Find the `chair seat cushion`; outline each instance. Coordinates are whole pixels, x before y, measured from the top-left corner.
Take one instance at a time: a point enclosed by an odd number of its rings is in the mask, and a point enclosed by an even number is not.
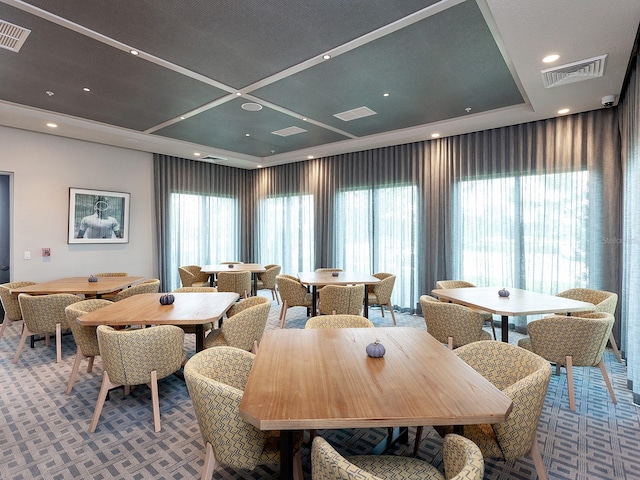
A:
[[[416,480],[420,479],[433,480],[444,480],[445,476],[434,467],[423,461],[409,457],[386,455],[374,456],[376,455],[367,455],[365,456],[356,456],[346,457],[346,460],[369,473],[374,475],[382,479],[389,479],[400,480],[407,479]]]

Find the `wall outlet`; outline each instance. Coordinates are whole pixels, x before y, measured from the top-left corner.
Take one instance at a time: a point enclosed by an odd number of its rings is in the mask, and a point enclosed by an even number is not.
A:
[[[29,251],[25,251],[24,254],[24,258],[25,260],[29,260],[31,257],[31,252]]]

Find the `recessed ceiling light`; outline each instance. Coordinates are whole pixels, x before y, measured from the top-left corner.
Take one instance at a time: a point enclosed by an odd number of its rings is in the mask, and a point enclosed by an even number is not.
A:
[[[383,92],[383,97],[389,97],[390,95],[390,94],[385,92],[384,94]]]
[[[257,164],[257,168],[262,168],[263,166],[259,164],[258,166]]]
[[[313,155],[309,155],[308,154],[307,159],[314,159],[314,156]]]
[[[182,120],[186,119],[186,117],[184,116],[180,116],[181,121]]]
[[[551,54],[553,55],[549,55],[543,58],[543,62],[546,63],[551,63],[557,61],[560,57],[560,56],[556,54]]]
[[[559,110],[558,111],[557,113],[562,115],[563,114],[569,113],[570,111],[570,109],[568,108],[564,108]]]
[[[438,133],[435,133],[431,134],[432,139],[433,138],[437,138],[440,137],[440,134]]]
[[[46,126],[52,128],[57,128],[58,125],[54,123],[50,123],[52,122],[48,123],[47,122]]]
[[[327,54],[326,54],[321,57],[325,60],[331,59],[331,55]]]
[[[465,109],[466,113],[470,113],[472,109],[470,108],[472,107],[468,107],[466,108]]]
[[[303,121],[307,121],[307,118],[302,118]]]
[[[46,91],[46,94],[49,96],[54,96],[54,92],[50,91]]]
[[[89,89],[91,88],[86,87],[85,88],[84,86],[83,91],[88,92],[92,91]]]
[[[202,154],[198,152],[196,152],[195,151],[194,156],[199,156]]]
[[[250,137],[250,133],[246,133],[245,135],[246,137]]]
[[[256,112],[262,110],[263,106],[257,103],[251,102],[246,102],[241,105],[242,109],[247,111]]]
[[[135,56],[139,55],[139,52],[136,50],[130,50],[129,53]]]
[[[238,96],[241,96],[243,94],[240,92],[236,92],[237,97]]]

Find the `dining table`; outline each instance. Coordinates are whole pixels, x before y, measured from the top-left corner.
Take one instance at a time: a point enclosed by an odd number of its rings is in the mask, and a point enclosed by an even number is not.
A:
[[[214,286],[215,282],[215,276],[222,272],[240,272],[249,271],[252,275],[252,295],[256,296],[257,290],[257,286],[258,274],[266,272],[264,265],[256,263],[232,263],[228,264],[208,265],[201,266],[201,272],[209,274],[209,280],[210,286]]]
[[[166,305],[160,304],[160,299],[165,293],[150,293],[134,295],[79,317],[77,320],[80,325],[87,326],[109,325],[115,327],[121,327],[129,325],[174,325],[179,326],[194,325],[196,333],[196,353],[204,349],[204,325],[208,323],[215,323],[222,319],[231,306],[238,300],[239,294],[232,292],[211,292],[199,293],[172,293],[174,299],[173,303]]]
[[[591,303],[515,288],[506,289],[495,287],[471,287],[469,288],[435,289],[430,293],[440,300],[455,303],[501,316],[501,339],[504,343],[509,341],[508,324],[509,317],[556,313],[567,314],[578,311],[591,311],[596,307]],[[502,296],[498,293],[502,290],[508,291],[508,296]]]
[[[10,293],[17,294],[24,293],[34,295],[56,294],[65,293],[89,295],[101,298],[103,294],[107,294],[119,291],[141,283],[146,278],[141,276],[94,277],[98,280],[90,283],[88,275],[83,277],[67,277],[12,289]]]
[[[424,330],[408,327],[382,328],[306,329],[281,329],[265,331],[239,406],[239,414],[246,421],[263,431],[280,430],[281,479],[293,478],[294,432],[304,430],[383,427],[406,430],[408,426],[485,424],[505,422],[512,408],[512,400]],[[368,357],[367,346],[377,341],[387,350],[382,358]]]
[[[350,272],[336,272],[324,271],[316,272],[298,272],[298,280],[304,285],[312,287],[312,297],[311,316],[316,316],[317,312],[318,296],[318,289],[327,285],[349,285],[364,284],[365,288],[363,302],[364,304],[363,315],[368,318],[368,298],[367,285],[373,285],[379,283],[380,279],[368,273]]]

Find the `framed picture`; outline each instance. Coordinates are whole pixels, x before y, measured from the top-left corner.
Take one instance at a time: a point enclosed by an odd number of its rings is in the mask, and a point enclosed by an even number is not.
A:
[[[130,194],[118,192],[69,188],[69,209],[68,244],[107,243],[129,243],[129,226]]]

